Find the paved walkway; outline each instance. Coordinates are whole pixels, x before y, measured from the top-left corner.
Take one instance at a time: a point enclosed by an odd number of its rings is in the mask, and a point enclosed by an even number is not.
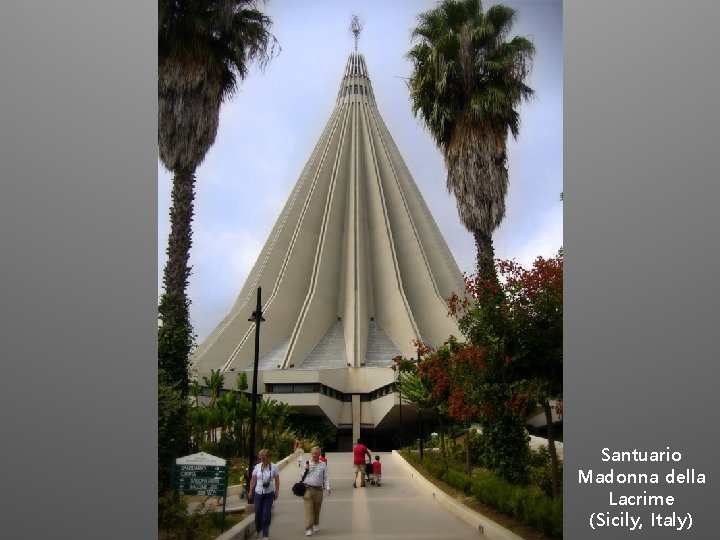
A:
[[[480,515],[466,510],[453,502],[443,502],[444,494],[433,488],[412,469],[408,467],[404,459],[395,453],[379,452],[383,466],[383,485],[353,488],[352,452],[327,454],[332,488],[330,497],[325,492],[320,519],[319,531],[311,537],[317,540],[414,540],[418,539],[463,540],[493,539],[498,540],[519,540],[517,536]],[[291,487],[299,478],[303,469],[298,468],[296,456],[280,469],[280,495],[275,504],[270,532],[270,540],[285,540],[305,538],[303,499],[292,494]],[[252,516],[226,532],[217,540],[254,538],[254,522]],[[307,452],[303,457],[303,464],[310,456]]]

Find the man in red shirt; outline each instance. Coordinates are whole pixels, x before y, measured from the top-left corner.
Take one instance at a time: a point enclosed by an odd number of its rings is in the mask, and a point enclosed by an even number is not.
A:
[[[361,476],[361,487],[366,487],[365,466],[366,461],[365,456],[370,460],[372,459],[369,449],[363,445],[361,439],[357,439],[357,444],[353,447],[354,467],[355,473],[353,485],[354,489],[356,486],[357,476],[359,472]]]

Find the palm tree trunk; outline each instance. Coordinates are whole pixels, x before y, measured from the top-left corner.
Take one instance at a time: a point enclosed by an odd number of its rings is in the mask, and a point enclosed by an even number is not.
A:
[[[485,233],[477,229],[474,233],[474,238],[477,252],[476,259],[477,270],[478,274],[486,278],[490,279],[493,284],[498,282],[494,259],[494,249],[491,235]]]
[[[163,369],[170,382],[177,384],[184,398],[188,395],[189,377],[187,366],[188,358],[194,338],[189,316],[189,302],[186,291],[190,270],[188,263],[191,244],[191,224],[193,216],[193,206],[195,177],[191,171],[177,171],[173,180],[172,201],[170,212],[171,230],[169,235],[167,253],[168,259],[164,269],[163,279],[165,291],[159,305],[159,315],[163,325],[159,329],[158,352],[159,367]]]
[[[166,293],[172,297],[185,297],[186,290],[191,269],[188,264],[190,251],[192,244],[191,233],[191,227],[194,211],[194,193],[195,179],[194,172],[187,170],[183,171],[177,171],[174,177],[171,198],[172,205],[170,211],[171,230],[169,235],[167,251],[168,259],[164,269],[163,281]]]
[[[485,233],[479,230],[475,230],[474,235],[477,251],[477,267],[478,275],[485,288],[485,293],[480,296],[479,301],[482,304],[492,326],[498,335],[503,334],[503,323],[498,308],[503,300],[503,295],[495,265],[493,244],[491,235]]]
[[[552,419],[552,411],[549,403],[546,399],[543,403],[543,407],[545,414],[547,428],[548,444],[548,448],[551,460],[551,487],[553,499],[557,497],[559,493],[559,468],[554,436],[554,429]]]

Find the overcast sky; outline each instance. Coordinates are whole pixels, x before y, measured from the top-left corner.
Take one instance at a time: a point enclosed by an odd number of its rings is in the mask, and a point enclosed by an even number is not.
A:
[[[435,6],[435,0],[271,0],[263,8],[273,21],[272,30],[283,50],[262,72],[252,69],[235,97],[222,106],[217,140],[197,172],[189,293],[192,323],[200,343],[230,310],[334,107],[348,55],[354,50],[354,36],[348,31],[352,14],[357,14],[364,23],[357,50],[365,57],[379,110],[461,270],[470,273],[474,270],[475,247],[472,237],[460,224],[454,200],[446,189],[446,173],[441,154],[418,118],[412,116],[408,90],[403,79],[409,77],[411,64],[404,56],[411,46],[410,31],[415,26],[417,14]],[[521,127],[517,141],[509,139],[509,190],[505,220],[493,236],[496,258],[515,259],[528,267],[537,256],[552,257],[562,245],[563,225],[560,195],[562,188],[562,2],[553,0],[501,1],[517,10],[517,20],[511,35],[530,37],[536,48],[534,66],[528,82],[537,94],[534,100],[521,106]],[[158,164],[158,295],[162,290],[162,278],[169,225],[171,175]],[[483,2],[484,9],[498,2]]]

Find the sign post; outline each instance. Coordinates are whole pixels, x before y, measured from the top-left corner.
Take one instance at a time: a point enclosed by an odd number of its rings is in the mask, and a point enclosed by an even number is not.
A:
[[[177,458],[173,467],[172,482],[172,488],[177,492],[188,495],[201,495],[211,497],[223,497],[221,532],[224,532],[228,471],[227,470],[227,460],[201,452],[188,456]]]

